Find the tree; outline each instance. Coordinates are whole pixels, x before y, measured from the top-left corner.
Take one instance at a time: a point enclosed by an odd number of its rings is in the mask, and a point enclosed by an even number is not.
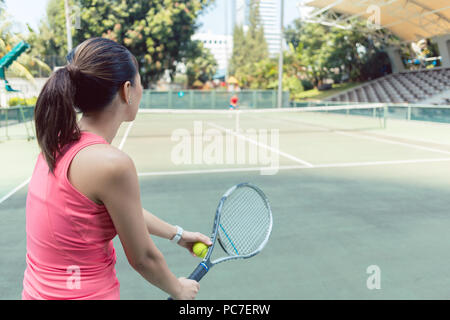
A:
[[[319,24],[306,24],[303,28],[299,40],[299,44],[296,49],[297,58],[304,67],[304,71],[313,84],[317,87],[323,80],[323,79],[329,75],[328,64],[330,55],[333,50],[332,45],[328,38],[328,32],[327,28]]]
[[[39,56],[49,65],[53,68],[57,66],[65,65],[67,62],[65,58],[68,52],[67,45],[67,41],[65,25],[64,6],[64,0],[50,0],[47,5],[45,18],[40,21],[37,31],[30,29],[30,32],[27,41],[31,46],[31,51],[34,55]],[[69,1],[71,6],[73,1]]]
[[[252,75],[253,77],[249,88],[256,89],[267,89],[274,90],[278,88],[278,58],[266,58],[254,64],[254,71]],[[283,89],[289,91],[292,98],[293,98],[304,90],[300,77],[300,73],[301,69],[295,61],[295,55],[289,52],[284,52],[284,56],[283,60],[286,62],[283,66],[283,80],[282,78]]]
[[[217,70],[217,63],[214,57],[208,48],[204,48],[202,42],[197,41],[193,43],[195,43],[197,52],[187,59],[186,67],[186,71],[188,86],[191,88],[195,81],[200,81],[204,83],[211,80]]]
[[[236,26],[233,35],[233,52],[230,64],[230,74],[234,74],[242,87],[254,89],[276,89],[278,86],[278,58],[269,56],[267,43],[264,36],[264,30],[260,20],[258,0],[252,0],[250,4],[249,23],[248,29],[245,34],[243,26]],[[292,47],[290,52],[284,52],[283,80],[283,88],[290,91],[291,97],[303,91],[303,87],[300,78],[300,74],[303,69],[295,54],[291,53],[296,50]]]
[[[45,70],[51,69],[44,63],[39,59],[32,54],[26,52],[21,54],[19,58],[10,65],[7,72],[11,74],[18,77],[23,77],[30,81],[34,84],[34,80],[33,71],[39,66]],[[23,36],[12,31],[12,27],[13,23],[5,10],[1,10],[0,13],[0,57],[5,55],[16,45],[21,41],[25,39]]]
[[[231,72],[238,80],[241,86],[246,87],[250,87],[255,77],[254,73],[256,69],[255,64],[269,58],[267,43],[264,36],[264,30],[260,20],[259,9],[259,0],[251,0],[250,4],[249,21],[248,31],[244,33],[244,29],[243,26],[236,26],[234,30],[233,39],[233,52],[231,60]]]
[[[284,37],[285,35],[286,42],[292,44],[294,49],[296,49],[300,43],[300,39],[302,32],[303,28],[303,24],[301,20],[299,19],[295,19],[292,23],[292,24],[287,27],[284,32]]]
[[[259,0],[251,0],[250,4],[249,19],[249,27],[246,35],[246,39],[247,47],[249,63],[257,62],[268,57],[268,48],[267,43],[264,36],[264,30],[263,26],[261,22],[259,10]]]
[[[246,62],[245,47],[245,43],[246,43],[244,31],[242,25],[235,25],[233,32],[233,49],[229,67],[230,68],[229,73],[234,75],[240,66],[244,66]]]
[[[72,27],[73,43],[74,47],[85,40],[94,37],[104,37],[112,39],[126,46],[136,57],[140,65],[140,72],[143,84],[147,87],[158,79],[167,69],[174,76],[176,68],[176,63],[182,61],[192,48],[191,37],[198,27],[196,23],[197,17],[215,0],[132,0],[69,0],[70,6],[79,8],[80,29]],[[50,57],[54,56],[65,57],[67,52],[65,21],[64,0],[50,0],[47,9],[47,17],[40,25],[39,32],[34,34],[34,45],[42,55]]]
[[[97,36],[107,37],[125,45],[136,57],[140,65],[140,72],[144,86],[148,86],[151,82],[155,82],[166,70],[170,71],[171,76],[175,75],[177,61],[179,63],[192,47],[191,38],[197,28],[196,21],[198,15],[214,0],[191,0],[187,1],[173,0],[158,1],[154,0],[137,0],[132,2],[123,0],[80,0],[80,4],[83,9],[81,13],[81,29],[74,32],[74,43],[80,43],[86,39]]]
[[[302,66],[304,74],[308,80],[316,86],[320,85],[324,79],[331,78],[339,82],[345,74],[347,75],[350,81],[363,81],[381,76],[385,74],[390,68],[387,57],[382,51],[386,43],[379,37],[374,36],[373,31],[368,29],[365,21],[355,19],[350,22],[352,27],[348,29],[343,29],[311,23],[304,24],[299,20],[297,20],[287,28],[286,37],[288,41],[294,49],[296,56],[294,60]],[[391,39],[390,35],[386,33],[386,39]]]

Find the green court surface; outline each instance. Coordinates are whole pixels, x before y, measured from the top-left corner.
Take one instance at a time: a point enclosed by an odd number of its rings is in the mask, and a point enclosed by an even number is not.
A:
[[[165,220],[189,230],[210,234],[216,207],[221,196],[232,185],[242,182],[252,182],[266,193],[273,211],[273,231],[266,248],[252,259],[226,262],[213,268],[201,282],[200,299],[450,299],[450,124],[388,119],[386,129],[382,118],[357,115],[322,113],[243,113],[237,122],[234,113],[185,115],[161,113],[140,113],[134,122],[122,125],[113,143],[134,159],[139,176],[142,203],[145,208]],[[1,164],[0,199],[0,299],[20,299],[26,252],[25,217],[26,181],[31,175],[38,151],[36,141],[14,139],[0,143]],[[210,141],[225,141],[228,132],[230,141],[245,141],[245,162],[226,161],[226,152],[206,164],[205,157],[196,163],[193,148],[191,163],[177,163],[173,153],[180,141],[175,137],[177,132],[188,132],[192,149],[196,138],[209,140],[202,144],[204,153]],[[129,266],[117,236],[114,240],[117,256],[116,271],[121,282],[121,299],[165,299],[168,295],[148,283]],[[188,276],[200,261],[185,250],[164,239],[153,238],[176,276]],[[380,289],[369,289],[367,268],[376,265],[380,271]],[[278,166],[267,172],[268,163],[260,163],[268,157]],[[264,130],[271,134],[263,138]]]

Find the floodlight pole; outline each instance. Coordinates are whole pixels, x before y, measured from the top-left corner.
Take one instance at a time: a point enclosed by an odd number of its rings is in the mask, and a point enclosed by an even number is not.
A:
[[[284,30],[283,26],[284,8],[284,0],[279,0],[281,1],[280,20],[280,42],[279,55],[278,76],[278,102],[277,107],[280,108],[282,107],[282,95],[283,86],[282,88],[283,70],[283,38],[284,34],[283,30]]]
[[[227,81],[228,77],[228,68],[229,64],[228,57],[228,1],[225,1],[225,62],[226,60],[225,67],[225,81]]]
[[[73,48],[72,41],[71,26],[70,13],[70,9],[69,5],[68,0],[65,0],[65,14],[66,24],[67,42],[68,52],[72,51],[72,46]]]

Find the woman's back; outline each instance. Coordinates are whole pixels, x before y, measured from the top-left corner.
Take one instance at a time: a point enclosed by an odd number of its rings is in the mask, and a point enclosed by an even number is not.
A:
[[[80,140],[67,145],[63,149],[56,163],[54,175],[49,172],[49,168],[42,154],[39,155],[29,187],[27,201],[27,268],[25,272],[23,298],[28,299],[119,299],[119,283],[116,276],[114,267],[116,258],[112,240],[117,234],[111,219],[104,205],[97,204],[76,189],[70,182],[67,175],[72,160],[81,149],[94,144],[108,144],[103,138],[92,133],[82,131]]]
[[[97,37],[83,41],[67,55],[68,64],[52,73],[39,94],[34,115],[37,141],[41,150],[29,187],[27,202],[27,268],[24,275],[22,299],[120,299],[119,284],[115,272],[116,256],[112,240],[118,234],[129,264],[144,278],[177,299],[192,299],[196,296],[199,286],[197,282],[189,279],[178,279],[170,270],[162,254],[151,239],[150,234],[173,240],[191,252],[193,243],[200,241],[210,245],[210,239],[202,234],[185,231],[158,218],[142,207],[138,177],[134,163],[128,155],[110,145],[117,133],[121,124],[135,119],[143,92],[137,60],[127,48],[109,39]],[[83,114],[78,120],[78,112]]]

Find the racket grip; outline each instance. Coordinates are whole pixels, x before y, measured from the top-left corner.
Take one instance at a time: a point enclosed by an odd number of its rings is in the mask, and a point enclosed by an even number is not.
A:
[[[191,274],[188,279],[194,280],[198,282],[199,281],[203,278],[204,274],[205,276],[209,269],[209,267],[203,262],[201,262]]]
[[[191,274],[188,278],[188,279],[197,281],[197,282],[201,280],[206,273],[207,273],[209,269],[208,265],[202,262],[196,268]],[[167,300],[173,300],[173,298],[169,296]]]

